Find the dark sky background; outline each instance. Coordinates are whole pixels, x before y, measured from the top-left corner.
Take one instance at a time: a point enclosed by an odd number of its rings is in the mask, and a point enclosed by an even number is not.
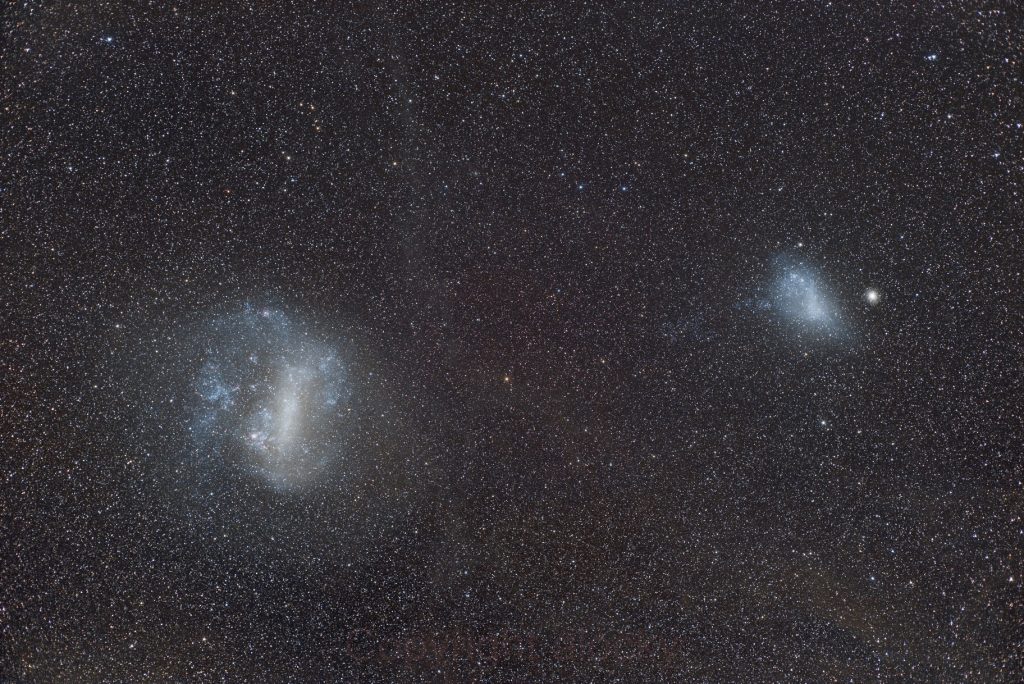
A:
[[[286,3],[17,1],[3,7],[0,107],[0,677],[3,682],[320,681],[1021,681],[1024,677],[1023,189],[1024,173],[1024,16],[1014,3]],[[344,386],[344,402],[310,409],[317,387]],[[310,352],[337,357],[341,369],[326,377]],[[249,419],[269,405],[269,443]],[[285,418],[288,396],[301,403],[297,419]]]

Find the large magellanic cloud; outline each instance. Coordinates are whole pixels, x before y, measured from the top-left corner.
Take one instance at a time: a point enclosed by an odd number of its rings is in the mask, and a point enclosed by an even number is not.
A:
[[[204,342],[203,356],[192,384],[190,431],[199,457],[218,461],[218,465],[236,468],[259,479],[277,491],[299,491],[315,482],[326,469],[344,458],[343,434],[346,427],[350,386],[347,368],[335,347],[316,338],[281,311],[270,308],[258,309],[248,304],[240,311],[219,316],[210,322]]]

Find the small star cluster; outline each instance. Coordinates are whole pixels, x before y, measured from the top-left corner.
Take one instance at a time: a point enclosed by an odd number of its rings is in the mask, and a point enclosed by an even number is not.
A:
[[[1024,681],[1024,306],[1024,13],[1010,2],[627,2],[207,3],[12,0],[4,11],[0,83],[0,682]]]

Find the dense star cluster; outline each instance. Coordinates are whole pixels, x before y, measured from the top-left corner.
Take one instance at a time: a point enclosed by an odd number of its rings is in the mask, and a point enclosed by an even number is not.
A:
[[[1024,13],[1011,2],[568,2],[216,3],[14,0],[3,10],[0,94],[0,682],[776,681],[1013,682],[1024,680],[1024,249]]]

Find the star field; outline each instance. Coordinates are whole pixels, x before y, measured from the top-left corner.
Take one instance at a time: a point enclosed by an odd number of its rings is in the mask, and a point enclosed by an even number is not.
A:
[[[395,681],[1014,682],[1024,679],[1023,189],[1024,181],[1024,14],[1011,3],[395,3],[367,4],[18,2],[4,9],[0,93],[0,682],[391,682]]]

